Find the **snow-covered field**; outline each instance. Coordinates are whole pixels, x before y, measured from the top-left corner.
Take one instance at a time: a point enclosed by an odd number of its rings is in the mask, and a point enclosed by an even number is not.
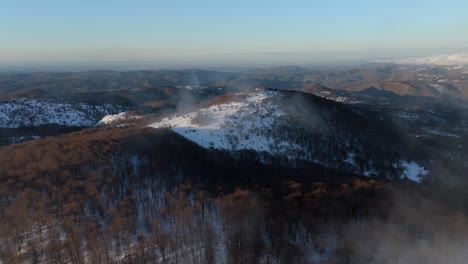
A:
[[[71,102],[41,101],[33,99],[16,99],[14,100],[0,101],[0,127],[15,128],[25,126],[35,126],[47,124],[55,124],[67,126],[91,126],[95,124],[103,117],[109,114],[121,112],[125,110],[125,106],[107,104],[97,105],[92,105],[83,103]]]
[[[210,148],[226,150],[254,150],[260,152],[267,152],[274,155],[283,155],[291,150],[298,150],[301,146],[284,141],[275,140],[272,136],[271,132],[277,122],[281,122],[286,115],[273,101],[278,98],[284,97],[281,92],[262,90],[249,95],[244,101],[215,105],[189,113],[172,116],[150,125],[152,127],[157,128],[168,127],[177,133],[194,142],[206,148]]]

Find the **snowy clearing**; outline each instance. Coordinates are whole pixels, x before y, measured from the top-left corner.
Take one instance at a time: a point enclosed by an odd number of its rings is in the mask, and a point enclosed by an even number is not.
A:
[[[168,127],[177,133],[205,148],[210,148],[226,150],[254,150],[260,152],[267,152],[274,155],[283,155],[290,150],[296,150],[301,148],[299,145],[277,140],[273,137],[271,132],[277,122],[281,122],[286,115],[272,100],[283,97],[282,93],[274,91],[262,90],[249,95],[243,102],[232,102],[224,104],[215,105],[189,113],[168,117],[158,122],[152,124],[149,126],[156,128]]]

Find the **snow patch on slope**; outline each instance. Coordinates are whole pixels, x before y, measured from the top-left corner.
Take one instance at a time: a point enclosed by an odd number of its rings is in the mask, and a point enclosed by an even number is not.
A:
[[[417,163],[413,161],[409,162],[405,161],[401,161],[399,165],[403,168],[403,173],[402,177],[409,179],[416,182],[421,182],[423,176],[427,175],[428,171]]]
[[[107,115],[100,120],[96,125],[96,126],[100,126],[112,124],[120,121],[132,119],[137,119],[142,117],[134,115],[133,115],[127,112],[120,112],[122,113]]]
[[[280,91],[258,90],[252,94],[248,94],[246,99],[241,102],[232,102],[224,104],[215,105],[189,113],[168,117],[149,126],[156,128],[168,127],[177,133],[205,148],[210,148],[226,150],[252,150],[260,152],[267,152],[274,155],[285,155],[289,158],[301,158],[287,154],[301,148],[301,146],[285,141],[278,140],[273,137],[272,129],[274,129],[276,123],[281,121],[287,115],[273,101],[284,96]]]
[[[427,132],[435,135],[447,137],[460,138],[460,136],[452,133],[441,131],[437,129],[425,128],[422,129]]]
[[[113,113],[125,111],[125,106],[107,104],[99,105],[92,105],[84,103],[72,102],[41,101],[34,99],[24,99],[19,99],[0,101],[0,127],[15,128],[25,126],[35,126],[47,124],[55,124],[67,126],[92,126],[104,116]]]
[[[357,164],[355,160],[356,154],[352,152],[350,152],[347,154],[347,158],[343,161],[356,167],[357,167]]]
[[[41,137],[36,135],[31,135],[29,136],[21,136],[13,137],[10,139],[10,143],[13,144],[29,140],[39,139]]]
[[[420,115],[416,113],[404,111],[400,111],[398,114],[398,117],[402,119],[413,121],[416,121],[420,119]]]

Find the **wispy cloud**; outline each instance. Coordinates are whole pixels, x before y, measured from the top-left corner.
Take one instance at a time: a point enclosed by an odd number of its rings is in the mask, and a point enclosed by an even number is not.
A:
[[[422,57],[413,57],[409,58],[397,59],[386,61],[387,62],[392,62],[400,64],[420,64],[443,65],[464,65],[468,64],[468,53],[458,53],[456,54],[442,55]]]

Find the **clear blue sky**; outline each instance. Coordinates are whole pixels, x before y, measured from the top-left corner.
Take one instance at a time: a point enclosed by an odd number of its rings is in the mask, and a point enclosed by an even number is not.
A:
[[[360,56],[403,56],[425,52],[450,50],[468,46],[468,1],[396,0],[352,0],[288,1],[238,0],[234,1],[210,0],[125,0],[2,0],[0,7],[0,62],[81,62],[157,60],[174,61],[194,60],[218,60],[265,59],[270,57],[299,59],[308,56],[319,59]]]

